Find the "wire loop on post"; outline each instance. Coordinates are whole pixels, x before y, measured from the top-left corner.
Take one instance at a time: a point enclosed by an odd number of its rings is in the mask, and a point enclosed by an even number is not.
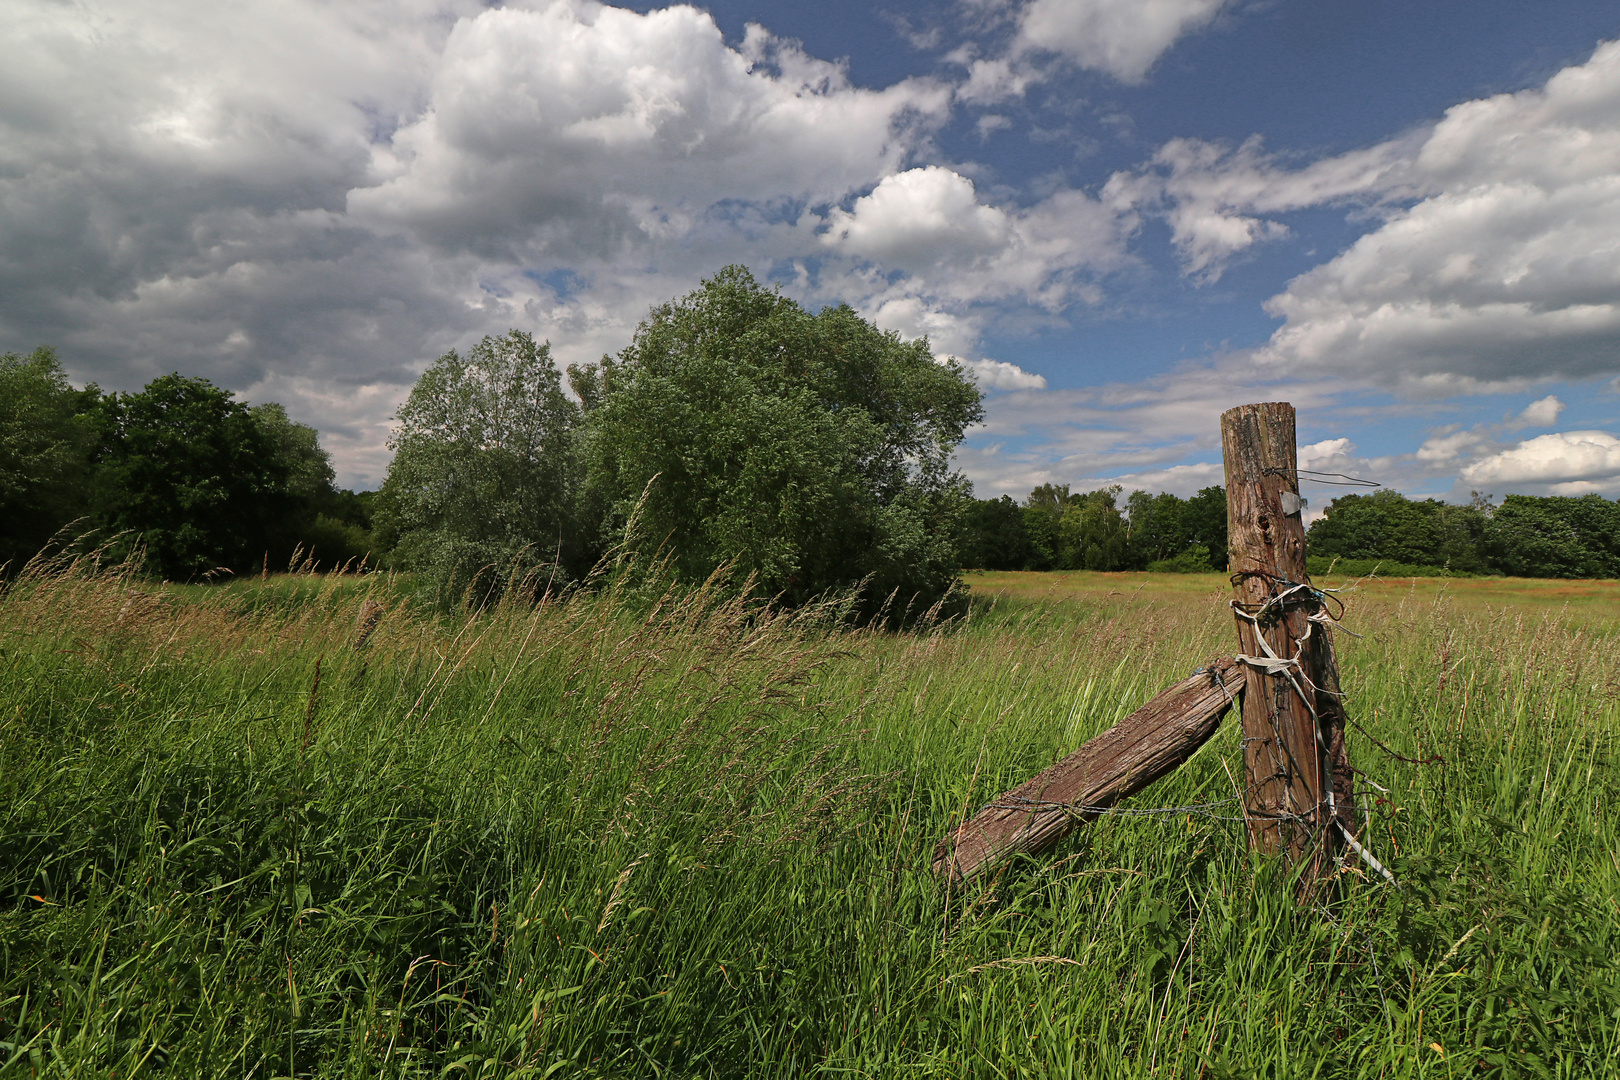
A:
[[[1306,676],[1298,657],[1316,625],[1341,627],[1340,621],[1346,610],[1342,600],[1308,584],[1291,581],[1265,571],[1245,570],[1231,575],[1234,586],[1246,578],[1259,578],[1269,581],[1273,591],[1262,604],[1246,604],[1234,599],[1228,602],[1236,615],[1253,623],[1264,656],[1237,654],[1234,659],[1259,669],[1269,676],[1286,678],[1311,717],[1318,748],[1325,756],[1328,752],[1323,735],[1321,719],[1312,700],[1300,684],[1301,680],[1318,692],[1324,692]],[[1393,885],[1399,885],[1392,873],[1356,839],[1338,817],[1333,784],[1327,781],[1323,786],[1324,798],[1316,807],[1308,808],[1309,818],[1296,814],[1266,814],[1250,809],[1248,815],[1300,822],[1314,835],[1318,827],[1314,815],[1325,806],[1330,821],[1337,826],[1350,848],[1365,862]],[[1306,633],[1294,641],[1295,655],[1288,658],[1279,657],[1261,631],[1267,624],[1275,625],[1277,614],[1290,607],[1314,607],[1307,615]],[[1303,773],[1284,740],[1280,741],[1292,767]],[[1340,605],[1338,615],[1330,614],[1327,608],[1329,599]],[[1330,636],[1326,641],[1327,654],[1337,666]],[[1351,720],[1357,729],[1367,734],[1360,724]]]

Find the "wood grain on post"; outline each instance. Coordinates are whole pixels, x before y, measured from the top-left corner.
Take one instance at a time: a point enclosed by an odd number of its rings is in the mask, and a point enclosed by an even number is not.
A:
[[[1233,574],[1234,597],[1241,610],[1262,615],[1260,625],[1238,613],[1236,620],[1240,651],[1249,656],[1299,660],[1295,668],[1271,671],[1247,664],[1242,718],[1250,844],[1264,852],[1285,852],[1291,861],[1311,860],[1307,880],[1328,869],[1339,838],[1328,830],[1329,789],[1342,821],[1353,822],[1349,766],[1344,754],[1343,713],[1329,627],[1308,617],[1322,608],[1315,593],[1296,593],[1281,604],[1266,605],[1294,584],[1307,584],[1305,531],[1297,468],[1294,408],[1285,402],[1244,405],[1227,411],[1221,419],[1229,525],[1229,567]]]
[[[1026,783],[1001,795],[935,847],[933,872],[957,880],[969,879],[1015,853],[1037,854],[1127,796],[1136,793],[1182,764],[1216,732],[1220,719],[1243,686],[1244,669],[1232,659],[1221,658],[1161,693],[1117,724]]]

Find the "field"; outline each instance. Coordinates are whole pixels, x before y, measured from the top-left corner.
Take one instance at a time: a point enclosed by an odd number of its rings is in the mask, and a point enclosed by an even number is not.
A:
[[[944,890],[928,873],[932,848],[951,825],[1234,644],[1219,576],[972,574],[969,614],[902,634],[837,630],[833,610],[775,615],[726,595],[627,576],[597,594],[451,619],[413,608],[407,582],[388,578],[278,578],[209,589],[159,589],[114,574],[73,572],[16,584],[0,607],[0,1076],[485,1076],[1576,1077],[1620,1074],[1619,654],[1616,583],[1366,581],[1352,590],[1340,649],[1369,824],[1363,839],[1395,872],[1398,889],[1349,865],[1316,906],[1297,906],[1279,865],[1249,856],[1235,797],[1242,756],[1232,720],[1184,768],[1134,800],[1136,809],[1204,807],[1102,818],[1056,852],[963,890]]]

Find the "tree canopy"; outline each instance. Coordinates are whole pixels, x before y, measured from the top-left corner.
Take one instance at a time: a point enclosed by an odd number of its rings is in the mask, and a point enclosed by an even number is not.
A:
[[[979,390],[954,360],[934,358],[925,340],[907,342],[876,327],[847,306],[829,307],[814,315],[733,265],[686,296],[654,309],[619,356],[604,361],[599,375],[575,369],[576,385],[588,405],[588,483],[604,539],[618,539],[634,519],[634,540],[663,549],[684,576],[701,578],[723,563],[755,576],[761,591],[794,602],[867,580],[869,597],[931,598],[945,592],[957,574],[957,520],[970,498],[968,482],[950,467],[950,453],[982,413]]]
[[[579,571],[581,558],[574,513],[578,476],[575,436],[581,411],[566,395],[548,345],[517,329],[499,338],[486,337],[463,355],[451,349],[423,373],[397,415],[398,425],[391,444],[396,453],[381,493],[381,528],[394,542],[397,560],[424,573],[446,601],[457,599],[477,578],[481,596],[545,566],[548,578]]]
[[[1493,567],[1508,575],[1555,577],[1620,577],[1620,504],[1593,494],[1576,497],[1508,495],[1491,514],[1483,530],[1483,555]]]
[[[1221,487],[1207,487],[1188,500],[1162,491],[1158,496],[1135,490],[1119,505],[1120,486],[1072,494],[1069,485],[1047,484],[1035,488],[1021,506],[1006,495],[997,500],[975,500],[964,517],[962,545],[964,566],[986,569],[1017,570],[1066,569],[1204,571],[1225,568],[1227,539],[1225,492]]]
[[[187,581],[223,568],[239,573],[270,564],[281,567],[299,550],[330,566],[366,554],[371,547],[356,496],[333,488],[334,471],[313,427],[294,422],[276,402],[249,406],[207,380],[172,374],[157,378],[137,393],[104,393],[93,384],[77,390],[70,385],[53,350],[41,347],[28,356],[0,356],[0,561],[13,574],[63,529],[113,540],[114,554],[143,553],[149,571]]]
[[[90,428],[77,417],[82,394],[71,387],[53,350],[44,346],[25,356],[9,352],[0,357],[0,563],[14,569],[38,553],[59,529],[88,512],[89,450],[93,435]]]
[[[1435,499],[1411,500],[1392,490],[1383,490],[1367,495],[1355,494],[1338,497],[1328,505],[1325,516],[1310,525],[1307,547],[1313,556],[1384,560],[1413,565],[1448,566],[1459,572],[1476,572],[1486,568],[1480,541],[1488,519],[1476,508],[1447,504]]]
[[[208,380],[171,374],[159,377],[138,393],[105,395],[87,411],[97,439],[92,454],[100,516],[109,531],[125,533],[123,545],[141,547],[151,568],[166,577],[187,580],[223,567],[238,572],[259,568],[272,548],[284,548],[283,531],[298,504],[288,483],[296,469],[331,472],[312,430],[295,431],[282,410],[256,413]]]

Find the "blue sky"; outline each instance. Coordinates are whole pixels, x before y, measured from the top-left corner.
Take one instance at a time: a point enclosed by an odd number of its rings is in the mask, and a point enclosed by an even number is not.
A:
[[[517,326],[547,339],[565,363],[621,348],[645,311],[728,262],[743,262],[810,306],[847,301],[884,326],[957,357],[986,387],[988,418],[958,454],[981,495],[1023,494],[1042,481],[1190,491],[1219,480],[1218,412],[1246,399],[1295,401],[1305,464],[1373,477],[1412,494],[1620,491],[1620,44],[1620,9],[1611,3],[1024,0],[615,7],[581,1],[494,5],[460,0],[212,5],[186,0],[10,4],[0,23],[19,60],[0,73],[0,349],[54,343],[74,377],[130,389],[169,369],[201,374],[318,426],[346,484],[374,486],[386,471],[388,421],[419,371],[442,351]]]

